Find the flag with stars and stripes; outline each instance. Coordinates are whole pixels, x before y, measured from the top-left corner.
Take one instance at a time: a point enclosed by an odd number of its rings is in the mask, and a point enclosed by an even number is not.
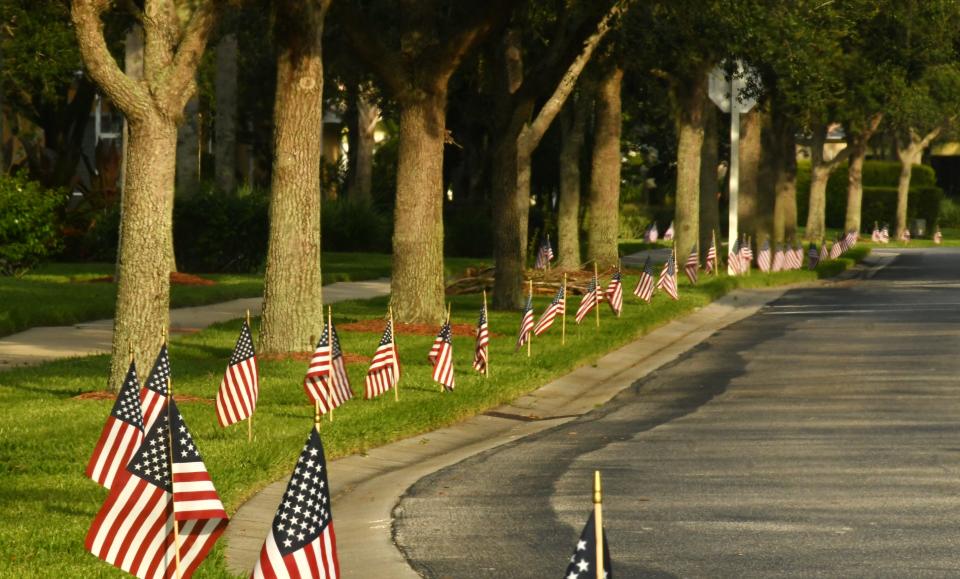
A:
[[[393,333],[393,321],[389,319],[367,373],[365,381],[365,399],[372,399],[384,393],[396,385],[400,377],[400,364]]]
[[[749,240],[746,240],[741,244],[740,253],[742,261],[742,267],[741,271],[745,273],[749,273],[751,269],[754,255]]]
[[[481,306],[476,333],[475,352],[473,363],[473,368],[479,372],[486,373],[489,356],[489,334],[486,302]]]
[[[819,256],[819,262],[821,263],[827,261],[829,258],[829,253],[828,253],[826,240],[825,239],[821,241]]]
[[[434,342],[434,345],[429,356],[430,360],[433,364],[434,368],[432,376],[433,380],[441,384],[447,390],[453,390],[455,386],[453,362],[452,329],[448,319],[442,326]]]
[[[809,245],[809,249],[807,254],[808,260],[808,270],[815,270],[819,262],[819,252],[816,244],[811,242]]]
[[[803,242],[797,241],[794,251],[795,256],[794,261],[795,269],[802,269],[804,260],[804,253],[802,243]]]
[[[740,275],[742,268],[742,260],[740,252],[740,240],[736,239],[728,254],[728,268],[731,275]]]
[[[515,349],[517,350],[523,346],[526,345],[530,338],[534,327],[534,316],[532,300],[532,295],[529,295],[522,313],[520,329]]]
[[[678,300],[677,276],[675,260],[673,253],[671,253],[661,272],[657,287],[664,290],[673,300]]]
[[[843,252],[843,246],[841,240],[836,240],[832,245],[830,249],[830,258],[831,260],[839,258]]]
[[[596,579],[598,563],[596,559],[596,535],[594,514],[591,513],[578,541],[565,572],[564,579]],[[610,556],[606,530],[603,529],[603,578],[608,579],[614,578]]]
[[[170,373],[170,363],[167,345],[165,342],[161,347],[149,376],[141,391],[140,397],[144,429],[144,432],[149,432],[154,422],[161,412],[167,396]]]
[[[668,228],[665,232],[663,236],[663,240],[666,241],[673,240],[675,235],[674,224],[672,220]]]
[[[311,360],[304,381],[304,390],[311,401],[319,402],[321,414],[325,414],[353,397],[346,372],[338,336],[334,327],[330,324],[326,324]]]
[[[242,325],[240,335],[236,344],[216,397],[216,412],[219,424],[223,427],[248,419],[253,413],[256,407],[259,393],[258,367],[250,328],[245,320]]]
[[[324,451],[318,430],[313,427],[295,466],[268,533],[251,576],[255,579],[294,578],[336,579],[341,577],[338,560],[331,506],[331,499]]]
[[[614,314],[619,317],[622,311],[623,303],[622,274],[619,266],[615,269],[610,282],[605,290],[606,300]]]
[[[131,457],[143,441],[143,424],[140,400],[140,386],[133,361],[131,361],[127,374],[86,469],[86,476],[107,489],[111,488],[116,477],[127,465]]]
[[[771,269],[772,272],[778,272],[784,269],[785,256],[784,251],[782,244],[778,244],[776,251],[773,256],[773,259]]]
[[[337,406],[353,398],[353,392],[350,385],[349,377],[347,372],[339,335],[334,324],[331,321],[332,341],[332,351],[331,351],[333,375],[334,379],[329,389],[337,401]]]
[[[699,260],[699,256],[696,245],[694,245],[691,250],[690,254],[689,254],[685,264],[684,269],[686,275],[692,284],[696,284],[698,278]]]
[[[583,296],[582,297],[575,316],[576,323],[580,324],[581,322],[592,309],[598,305],[600,287],[599,289],[597,277],[593,276],[590,281]]]
[[[644,243],[654,243],[659,239],[659,234],[656,222],[652,222],[648,227],[645,232],[644,237]]]
[[[938,228],[933,237],[933,243],[939,246],[942,242],[942,234],[939,228]]]
[[[769,239],[766,239],[757,256],[757,266],[762,272],[767,273],[771,271],[771,248]]]
[[[543,313],[533,329],[535,336],[540,336],[550,328],[558,315],[561,316],[565,314],[565,298],[566,290],[565,286],[561,286],[554,298]]]
[[[634,292],[635,295],[646,302],[650,303],[655,288],[654,271],[650,256],[648,256]]]
[[[552,246],[548,235],[542,241],[538,249],[535,262],[535,268],[540,270],[547,269],[554,256]]]
[[[117,478],[105,502],[97,514],[85,540],[85,548],[99,558],[140,578],[170,578],[176,576],[176,558],[179,551],[180,575],[188,579],[206,556],[226,527],[227,515],[188,428],[174,401],[170,400],[161,406],[160,412],[140,447]],[[178,526],[178,541],[174,536],[174,519]]]
[[[874,228],[873,228],[871,236],[871,241],[877,243],[881,242],[881,236],[878,224],[875,222]]]
[[[711,244],[706,256],[705,265],[705,271],[709,274],[711,273],[715,275],[719,272],[718,255],[715,240],[711,239]]]

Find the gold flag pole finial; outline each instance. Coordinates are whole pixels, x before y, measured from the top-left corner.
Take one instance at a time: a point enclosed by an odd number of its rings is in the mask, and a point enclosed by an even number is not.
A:
[[[594,506],[595,539],[596,579],[604,579],[605,575],[604,569],[605,567],[603,543],[602,497],[600,471],[596,470],[594,478],[593,498]]]

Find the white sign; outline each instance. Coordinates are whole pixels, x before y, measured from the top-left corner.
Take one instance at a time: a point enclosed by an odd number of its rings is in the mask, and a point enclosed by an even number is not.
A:
[[[735,71],[731,80],[723,66],[714,67],[708,74],[708,94],[711,100],[725,113],[730,113],[730,106],[732,89],[731,84],[736,89],[738,106],[738,113],[743,114],[749,112],[756,104],[757,100],[756,96],[746,93],[748,84],[759,86],[759,76],[753,67],[746,67],[739,60],[735,64]]]

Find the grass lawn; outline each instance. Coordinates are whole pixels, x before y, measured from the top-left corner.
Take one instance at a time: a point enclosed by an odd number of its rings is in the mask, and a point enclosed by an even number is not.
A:
[[[114,274],[114,265],[103,263],[52,263],[41,266],[20,278],[0,277],[0,336],[8,335],[31,327],[63,325],[111,317],[114,312],[116,285],[112,283],[91,283],[90,280]],[[200,274],[218,282],[212,286],[195,286],[173,285],[171,289],[171,307],[181,307],[208,304],[244,297],[254,297],[262,294],[263,274]],[[324,283],[367,280],[391,276],[391,256],[387,254],[347,253],[325,253],[323,259]],[[489,261],[466,258],[448,258],[446,263],[447,276],[463,272],[465,267],[476,264],[485,264]]]
[[[101,388],[110,361],[104,355],[0,373],[0,510],[0,577],[110,577],[123,575],[84,551],[82,540],[107,492],[83,476],[84,468],[113,402],[73,399],[76,395]],[[398,345],[403,365],[400,403],[395,403],[391,392],[375,401],[354,400],[336,411],[336,421],[322,427],[328,458],[335,458],[436,429],[514,399],[642,335],[673,318],[689,312],[738,287],[759,287],[806,281],[835,274],[854,262],[846,258],[823,264],[817,272],[797,271],[737,278],[707,278],[697,287],[680,282],[681,301],[675,302],[658,293],[650,306],[632,296],[636,276],[625,276],[625,306],[623,316],[616,320],[604,304],[601,330],[594,329],[592,317],[580,330],[568,315],[568,342],[561,346],[559,322],[547,334],[534,340],[532,359],[512,349],[520,316],[514,312],[491,312],[491,377],[485,380],[471,369],[473,336],[457,335],[454,341],[457,390],[443,395],[431,380],[426,355],[434,337],[398,335]],[[288,474],[312,423],[312,412],[300,385],[307,364],[297,361],[261,362],[261,397],[254,424],[255,442],[247,445],[245,424],[219,429],[212,402],[239,329],[239,322],[229,322],[174,341],[171,347],[173,390],[210,401],[179,404],[228,511],[233,513],[244,500],[269,483]],[[338,304],[334,309],[335,323],[383,317],[388,298]],[[380,332],[340,332],[345,352],[370,356],[376,348]],[[453,321],[475,323],[480,301],[479,295],[453,297]],[[230,577],[223,564],[222,541],[198,571],[197,577]],[[366,361],[348,365],[354,392],[361,396]],[[535,298],[536,314],[542,312],[550,298]],[[858,246],[850,256],[862,258],[869,250]],[[574,312],[579,298],[572,298],[567,311]]]
[[[620,255],[625,256],[641,251],[652,249],[667,248],[672,246],[672,241],[663,241],[661,240],[654,243],[648,243],[640,239],[622,239],[618,241]]]

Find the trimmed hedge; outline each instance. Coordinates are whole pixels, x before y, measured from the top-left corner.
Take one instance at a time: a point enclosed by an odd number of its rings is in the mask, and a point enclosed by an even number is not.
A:
[[[894,224],[896,220],[896,197],[901,164],[894,161],[883,161],[869,160],[864,162],[863,175],[864,192],[861,223],[863,228],[871,228],[874,222]],[[914,164],[908,201],[908,220],[916,218],[925,219],[927,228],[931,229],[937,224],[943,192],[936,184],[936,174],[932,167]],[[844,228],[847,194],[848,166],[844,163],[832,173],[828,181],[826,193],[826,226],[833,228]],[[798,214],[802,220],[807,213],[810,183],[810,161],[803,160],[798,162],[797,184],[797,196]]]

